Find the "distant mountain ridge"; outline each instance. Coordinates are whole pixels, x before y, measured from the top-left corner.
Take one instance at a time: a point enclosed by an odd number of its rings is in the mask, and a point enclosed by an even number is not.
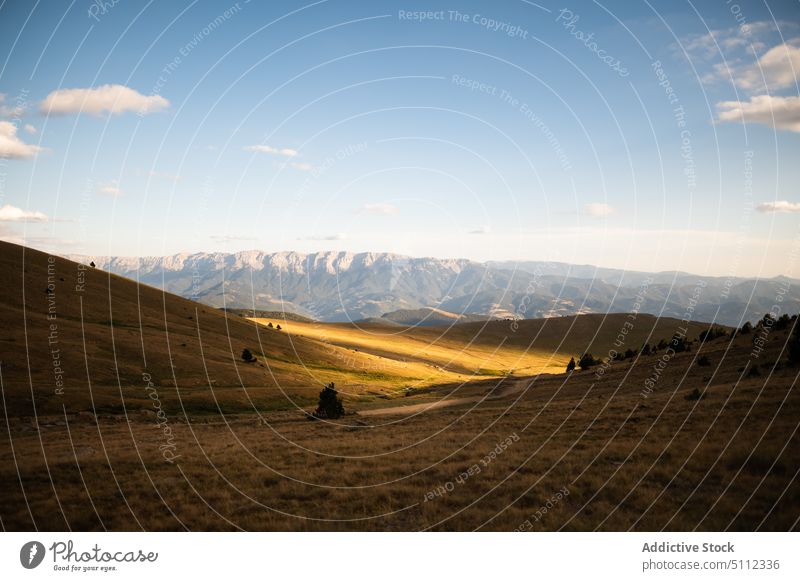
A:
[[[537,318],[589,313],[638,311],[651,314],[736,325],[759,318],[776,304],[781,295],[783,312],[800,312],[800,296],[793,291],[799,281],[781,277],[761,279],[710,277],[678,272],[649,273],[553,262],[495,262],[481,263],[465,259],[416,258],[388,253],[319,252],[307,254],[296,252],[265,252],[256,250],[233,253],[184,253],[161,257],[141,257],[68,256],[71,260],[96,263],[96,267],[217,307],[291,312],[320,321],[354,321],[381,317],[388,313],[430,308],[461,315],[501,318]]]

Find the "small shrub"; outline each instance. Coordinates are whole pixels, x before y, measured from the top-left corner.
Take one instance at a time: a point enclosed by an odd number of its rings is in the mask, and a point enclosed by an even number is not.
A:
[[[704,355],[697,359],[697,365],[702,367],[709,366],[710,362],[707,356]]]
[[[244,361],[250,363],[256,361],[256,359],[248,348],[244,348],[241,356]]]

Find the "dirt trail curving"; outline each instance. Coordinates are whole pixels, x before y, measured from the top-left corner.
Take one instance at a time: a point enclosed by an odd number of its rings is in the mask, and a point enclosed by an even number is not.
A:
[[[506,398],[512,395],[517,395],[527,387],[533,378],[522,378],[501,386],[495,390],[493,394],[487,397],[483,396],[477,396],[445,399],[417,404],[390,407],[358,411],[358,415],[367,416],[398,415],[411,415],[453,406],[475,403],[481,401],[491,401]]]

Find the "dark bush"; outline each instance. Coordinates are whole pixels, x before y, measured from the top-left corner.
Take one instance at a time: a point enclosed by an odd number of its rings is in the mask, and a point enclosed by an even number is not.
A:
[[[700,342],[709,341],[722,337],[726,336],[727,332],[723,329],[718,327],[713,327],[706,330],[701,331],[698,337]]]
[[[256,359],[248,348],[244,348],[241,356],[244,361],[249,363],[252,362],[256,361]]]
[[[600,362],[594,358],[590,353],[586,353],[579,360],[578,365],[582,370],[586,370]]]
[[[566,370],[568,372],[572,371],[576,368],[576,363],[573,356],[572,358],[571,356],[570,360],[567,365]]]
[[[345,411],[342,403],[338,396],[338,394],[333,381],[322,389],[319,396],[318,406],[313,415],[315,418],[324,419],[336,419],[344,415]]]
[[[702,399],[705,397],[705,394],[701,392],[698,388],[694,388],[691,392],[684,397],[684,399],[690,401],[694,401]]]
[[[791,319],[788,314],[784,314],[776,320],[775,325],[775,330],[784,330],[788,328],[791,324]]]
[[[702,367],[706,366],[710,366],[710,362],[707,356],[704,355],[697,359],[697,365]]]
[[[794,366],[800,364],[800,325],[797,324],[796,319],[794,319],[794,326],[790,340],[788,342],[788,363]]]

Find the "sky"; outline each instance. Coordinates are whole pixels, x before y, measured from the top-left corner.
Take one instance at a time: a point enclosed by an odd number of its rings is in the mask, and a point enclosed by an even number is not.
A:
[[[56,253],[143,256],[184,252],[285,251],[369,251],[479,260],[547,260],[649,271],[677,270],[719,276],[800,276],[800,1],[636,2],[342,2],[148,2],[74,0],[1,3],[0,13],[0,238]]]

